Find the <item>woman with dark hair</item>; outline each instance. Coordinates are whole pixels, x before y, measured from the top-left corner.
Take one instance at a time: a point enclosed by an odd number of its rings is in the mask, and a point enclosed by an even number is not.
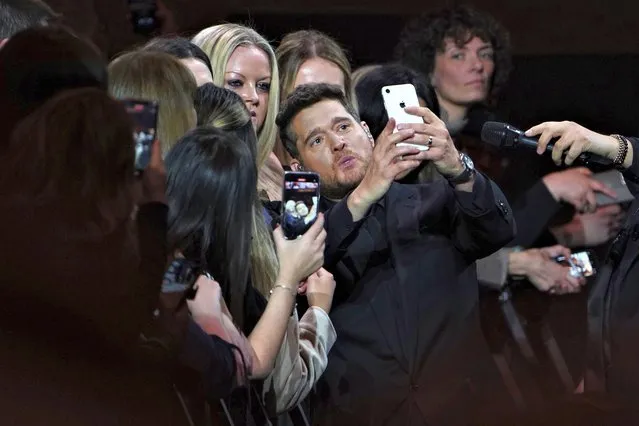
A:
[[[299,309],[290,317],[285,338],[275,362],[274,370],[265,383],[266,394],[274,397],[275,411],[280,413],[288,410],[305,398],[311,391],[327,365],[327,354],[336,339],[335,331],[327,313],[331,305],[325,305],[307,294],[308,306],[315,309]],[[195,104],[200,125],[209,125],[234,134],[247,144],[255,159],[257,139],[251,122],[250,115],[238,94],[229,90],[208,84],[198,88]],[[266,297],[271,286],[276,281],[278,270],[278,260],[269,225],[274,221],[265,210],[259,199],[255,199],[251,248],[251,281],[259,293]],[[328,297],[324,302],[331,300],[333,292],[329,285],[325,290]],[[303,316],[298,318],[297,311]]]
[[[422,15],[410,21],[403,30],[395,50],[395,59],[422,73],[434,88],[440,108],[442,118],[446,123],[452,135],[459,133],[468,123],[470,109],[477,105],[486,104],[494,101],[499,91],[507,81],[512,67],[509,33],[492,16],[465,5],[461,5]]]
[[[49,26],[29,29],[14,35],[0,50],[0,111],[0,136],[7,142],[14,125],[22,118],[29,114],[48,99],[61,91],[75,88],[90,87],[107,91],[107,81],[106,60],[95,46],[88,41],[79,38],[66,28],[61,26]]]
[[[218,282],[224,306],[229,305],[227,314],[247,337],[249,345],[248,356],[244,365],[250,378],[258,380],[267,377],[271,373],[284,338],[300,283],[308,277],[307,292],[312,295],[332,282],[332,276],[321,270],[325,234],[322,217],[300,240],[286,241],[280,229],[275,230],[274,235],[279,263],[277,278],[269,283],[253,283],[251,269],[252,234],[257,196],[257,167],[254,154],[247,144],[230,133],[210,127],[200,127],[188,133],[167,155],[169,214],[169,247],[202,270],[210,274]],[[330,309],[330,301],[319,305],[324,314]],[[271,286],[267,294],[261,294],[255,287]],[[277,407],[268,407],[268,415],[274,415]],[[256,405],[260,407],[261,397]]]
[[[208,83],[212,83],[213,79],[213,72],[210,60],[204,51],[199,47],[187,39],[181,37],[174,36],[170,37],[162,37],[154,38],[141,48],[143,50],[163,52],[172,55],[181,61],[193,74],[196,80],[198,86]]]

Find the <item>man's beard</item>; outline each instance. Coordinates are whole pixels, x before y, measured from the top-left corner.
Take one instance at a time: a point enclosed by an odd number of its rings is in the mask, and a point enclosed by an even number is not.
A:
[[[335,181],[327,182],[323,180],[320,180],[320,185],[321,195],[329,200],[338,201],[344,198],[353,190],[358,186],[359,182],[342,183]]]
[[[359,169],[356,175],[351,177],[351,179],[345,179],[345,181],[341,181],[336,177],[333,179],[328,180],[324,179],[320,179],[320,183],[321,195],[326,198],[331,200],[338,201],[344,198],[361,183],[365,175],[366,168],[364,167]]]

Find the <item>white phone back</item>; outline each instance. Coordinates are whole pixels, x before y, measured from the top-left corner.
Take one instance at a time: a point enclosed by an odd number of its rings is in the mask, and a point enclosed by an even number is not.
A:
[[[420,106],[415,87],[411,84],[403,84],[399,85],[384,86],[381,91],[383,97],[384,103],[389,119],[394,118],[397,124],[423,123],[423,119],[421,117],[408,114],[404,111],[404,108],[410,106]]]

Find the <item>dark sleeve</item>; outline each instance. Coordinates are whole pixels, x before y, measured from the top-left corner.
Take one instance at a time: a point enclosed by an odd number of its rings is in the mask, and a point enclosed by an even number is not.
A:
[[[496,184],[480,173],[477,173],[475,179],[472,192],[468,192],[455,190],[447,184],[446,185],[454,195],[455,202],[453,208],[453,238],[456,248],[471,258],[476,259],[488,256],[504,246],[512,240],[515,234],[515,223],[511,209],[504,195]]]
[[[633,160],[631,166],[627,169],[622,172],[624,176],[629,189],[636,198],[639,194],[639,138],[627,138],[633,147]]]
[[[559,210],[561,206],[553,197],[542,180],[541,180],[518,197],[512,204],[514,218],[517,224],[517,233],[515,237],[508,246],[514,246],[531,247],[536,240],[545,232],[549,225],[549,223]]]
[[[354,222],[350,211],[347,205],[348,196],[325,211],[325,228],[327,232],[327,236],[325,248],[325,257],[324,264],[327,269],[335,265],[345,254],[349,246],[356,237],[362,223],[370,213],[370,209],[366,216],[357,222]]]
[[[235,375],[236,369],[235,359],[233,346],[216,335],[208,335],[193,321],[189,320],[182,343],[179,358],[181,365],[195,371],[200,377],[204,388],[211,401],[228,396],[237,383]]]

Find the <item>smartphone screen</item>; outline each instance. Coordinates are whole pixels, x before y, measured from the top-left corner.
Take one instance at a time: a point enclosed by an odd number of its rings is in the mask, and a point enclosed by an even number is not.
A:
[[[586,277],[590,277],[596,274],[595,263],[593,256],[589,251],[583,251],[581,252],[573,253],[568,260],[563,255],[555,258],[555,261],[571,268],[571,273],[573,276]]]
[[[571,267],[577,269],[581,272],[582,276],[587,277],[593,276],[595,273],[594,265],[589,252],[587,251],[580,252],[571,254]]]
[[[295,239],[301,236],[310,228],[317,218],[320,192],[319,176],[315,173],[309,172],[286,172],[284,178],[284,183],[282,205],[282,213],[281,224],[284,235],[287,239]]]
[[[143,35],[149,35],[159,27],[159,24],[157,16],[157,5],[155,0],[128,0],[130,18],[133,26],[134,32]]]
[[[126,109],[133,121],[134,125],[134,130],[133,134],[135,150],[135,169],[137,173],[143,172],[149,164],[151,157],[151,148],[156,136],[158,109],[158,105],[156,102],[136,100],[123,100]]]

